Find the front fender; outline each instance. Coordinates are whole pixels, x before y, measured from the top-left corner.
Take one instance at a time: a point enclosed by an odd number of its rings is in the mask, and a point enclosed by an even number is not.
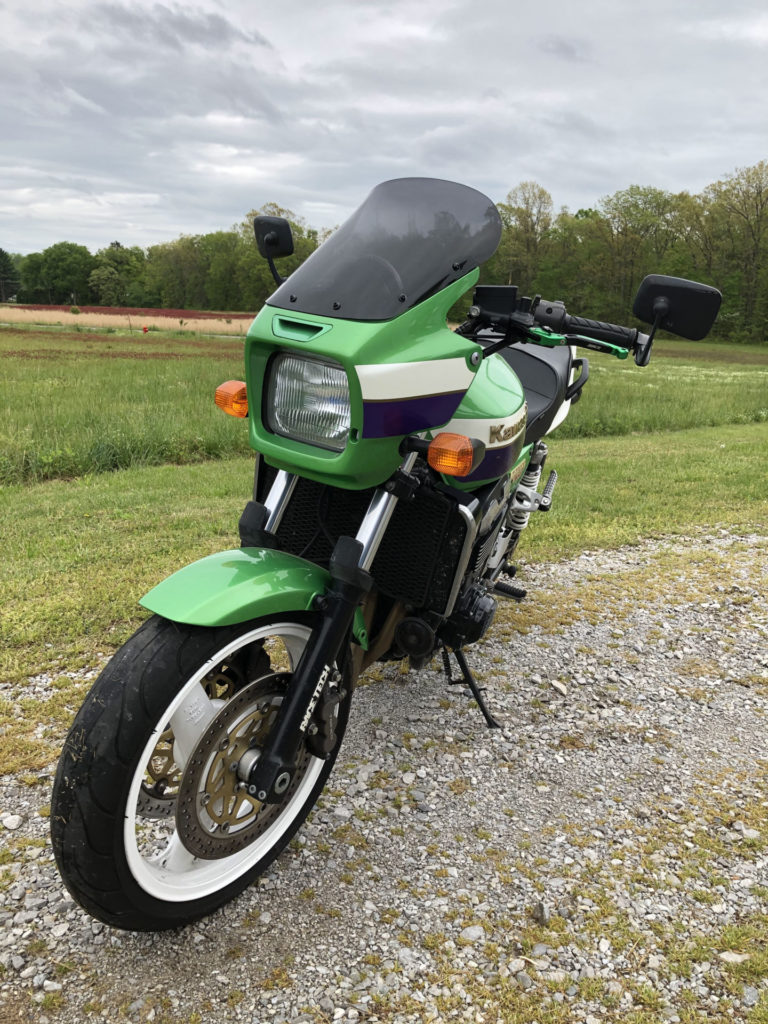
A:
[[[181,569],[150,590],[139,602],[143,607],[173,621],[194,625],[213,626],[231,625],[266,615],[310,610],[314,596],[326,592],[331,581],[330,574],[321,567],[289,553],[268,549],[250,547],[224,551],[210,555]]]

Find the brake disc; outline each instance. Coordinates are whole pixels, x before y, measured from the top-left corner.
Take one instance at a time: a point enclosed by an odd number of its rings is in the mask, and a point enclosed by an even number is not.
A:
[[[312,757],[304,746],[300,748],[291,783],[279,804],[264,804],[248,795],[246,784],[241,781],[237,773],[238,761],[248,749],[261,747],[273,727],[291,673],[275,673],[250,683],[230,698],[208,727],[189,758],[179,786],[176,807],[176,825],[181,842],[190,853],[203,859],[219,859],[240,851],[255,840],[274,823],[300,783]]]

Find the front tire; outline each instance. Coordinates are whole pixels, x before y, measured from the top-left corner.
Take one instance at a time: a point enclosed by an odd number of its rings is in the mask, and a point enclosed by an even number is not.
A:
[[[245,797],[226,765],[251,743],[262,742],[274,722],[282,696],[312,631],[309,615],[288,614],[224,628],[186,626],[153,616],[115,655],[92,688],[66,739],[54,784],[51,808],[52,844],[59,870],[70,893],[88,912],[107,924],[130,930],[158,930],[181,926],[210,913],[245,889],[276,858],[306,818],[320,794],[338,753],[349,713],[351,685],[344,679],[335,720],[335,744],[328,759],[313,756],[302,744],[293,781],[281,804],[263,806]]]

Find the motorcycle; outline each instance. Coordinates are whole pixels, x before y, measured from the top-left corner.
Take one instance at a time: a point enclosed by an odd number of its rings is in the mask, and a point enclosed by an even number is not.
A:
[[[451,681],[452,660],[491,728],[498,725],[473,676],[464,652],[490,629],[498,599],[523,599],[510,559],[532,514],[550,510],[558,474],[552,470],[539,490],[547,457],[546,437],[562,422],[589,379],[588,359],[576,355],[577,346],[647,365],[657,329],[698,340],[708,334],[721,302],[720,292],[708,286],[657,274],[644,278],[632,308],[649,332],[569,315],[562,302],[521,296],[515,286],[477,286],[467,319],[454,331],[445,323],[449,309],[479,280],[479,268],[497,249],[503,227],[495,204],[474,188],[436,179],[410,178],[385,182],[286,280],[273,261],[294,251],[289,223],[281,218],[256,217],[255,237],[278,286],[250,327],[245,344],[245,381],[229,381],[216,391],[216,405],[247,422],[256,461],[254,491],[239,521],[240,548],[214,554],[177,571],[140,600],[152,615],[112,658],[89,693],[66,739],[55,779],[51,810],[52,843],[60,874],[73,897],[97,919],[120,928],[140,930],[175,928],[206,915],[244,890],[281,852],[315,805],[340,750],[356,679],[375,662],[407,658],[416,670],[438,655]]]

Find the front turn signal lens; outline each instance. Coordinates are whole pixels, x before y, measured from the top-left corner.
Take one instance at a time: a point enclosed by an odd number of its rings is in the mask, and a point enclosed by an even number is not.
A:
[[[245,382],[236,380],[230,380],[218,386],[215,393],[215,404],[226,413],[235,417],[244,418],[248,416],[248,404],[246,386]]]
[[[447,432],[439,433],[430,443],[427,452],[427,461],[434,470],[445,475],[457,477],[467,477],[479,463],[484,455],[485,447],[481,441],[463,435]]]

